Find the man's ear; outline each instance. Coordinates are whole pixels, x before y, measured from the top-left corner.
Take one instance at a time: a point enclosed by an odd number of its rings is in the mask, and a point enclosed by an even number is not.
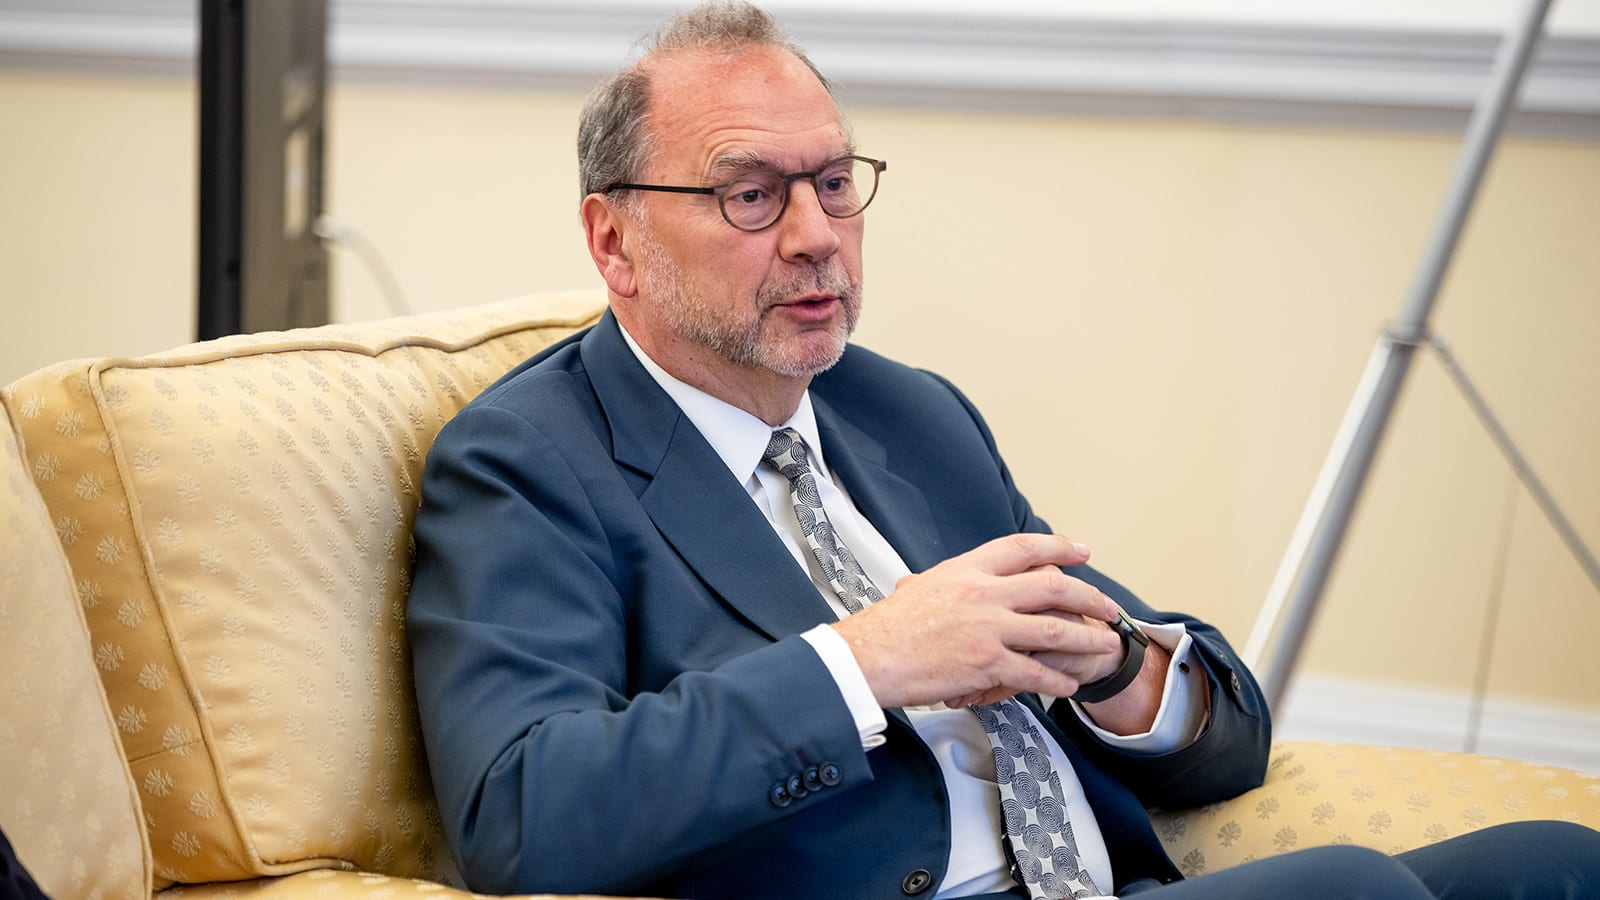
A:
[[[611,293],[619,297],[631,298],[637,295],[638,287],[633,261],[625,248],[625,235],[632,222],[603,195],[591,192],[582,202],[580,212],[590,254]]]

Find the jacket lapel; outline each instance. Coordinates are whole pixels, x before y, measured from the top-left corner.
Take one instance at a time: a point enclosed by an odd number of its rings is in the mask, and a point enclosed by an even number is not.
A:
[[[642,478],[639,500],[662,536],[703,582],[722,599],[775,641],[836,618],[759,510],[700,433],[643,368],[627,346],[609,310],[583,341],[580,352],[593,389],[609,424],[614,461]]]
[[[912,572],[920,572],[942,561],[947,555],[927,498],[920,488],[898,476],[888,468],[888,453],[883,444],[838,414],[814,392],[812,397],[827,464],[863,514],[891,545]]]
[[[825,459],[834,476],[868,520],[890,544],[912,572],[920,572],[943,560],[946,556],[925,493],[889,470],[887,449],[881,443],[839,415],[814,392],[812,398]],[[888,708],[886,714],[908,730],[914,728],[901,708]]]

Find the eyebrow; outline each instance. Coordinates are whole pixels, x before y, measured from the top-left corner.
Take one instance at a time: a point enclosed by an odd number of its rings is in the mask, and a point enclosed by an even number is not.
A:
[[[779,167],[770,159],[759,154],[747,152],[734,152],[719,157],[713,161],[708,173],[713,182],[721,180],[728,176],[737,176],[756,171],[778,171]]]
[[[783,172],[785,170],[770,158],[757,153],[742,151],[735,151],[716,158],[709,167],[708,174],[713,182],[722,181],[728,178],[759,171]],[[837,153],[829,156],[820,164],[824,166],[831,162],[855,153],[854,147],[847,145]]]

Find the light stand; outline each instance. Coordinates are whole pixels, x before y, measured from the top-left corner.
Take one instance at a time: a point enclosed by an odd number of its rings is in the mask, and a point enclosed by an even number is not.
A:
[[[1427,323],[1446,270],[1541,31],[1551,0],[1531,0],[1498,49],[1487,85],[1474,108],[1447,197],[1398,320],[1379,337],[1307,502],[1242,655],[1256,676],[1273,711],[1278,712],[1295,662],[1299,655],[1371,464],[1417,347],[1433,340]],[[1563,533],[1600,587],[1600,570],[1568,527]],[[1555,507],[1541,485],[1534,491],[1547,513]],[[1512,446],[1513,459],[1519,475],[1528,470]],[[1556,509],[1555,522],[1566,522]]]

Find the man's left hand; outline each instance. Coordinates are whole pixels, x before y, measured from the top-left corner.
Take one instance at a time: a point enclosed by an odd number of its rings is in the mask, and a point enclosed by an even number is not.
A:
[[[1124,690],[1101,702],[1083,704],[1083,708],[1099,726],[1113,733],[1126,735],[1146,733],[1153,724],[1160,706],[1171,658],[1170,651],[1152,641],[1147,647],[1139,674]],[[1124,650],[1113,654],[1074,654],[1043,650],[1032,654],[1033,658],[1086,684],[1111,675],[1120,667],[1128,652]],[[985,693],[970,695],[946,702],[952,708],[997,702],[1011,695],[1001,688]],[[1110,629],[1110,625],[1102,620],[1062,613],[1048,613],[1079,622],[1087,626]]]

